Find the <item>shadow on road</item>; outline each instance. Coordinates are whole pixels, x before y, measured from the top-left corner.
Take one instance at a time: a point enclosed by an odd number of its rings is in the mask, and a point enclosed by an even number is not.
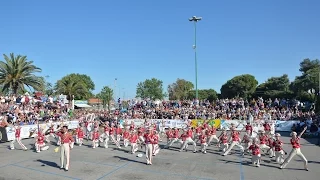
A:
[[[58,163],[43,160],[38,159],[37,161],[43,164],[42,166],[58,167],[60,167],[56,164]]]
[[[123,157],[118,156],[114,156],[114,158],[119,158],[120,160],[132,162],[143,164],[147,164],[145,162],[135,161],[137,160],[130,159]]]

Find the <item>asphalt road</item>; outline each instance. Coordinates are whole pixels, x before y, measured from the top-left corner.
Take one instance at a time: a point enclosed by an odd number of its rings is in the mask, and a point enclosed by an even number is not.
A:
[[[297,156],[292,160],[286,169],[280,170],[278,165],[267,156],[262,157],[263,161],[260,168],[254,167],[250,164],[251,161],[249,156],[241,157],[237,151],[232,151],[231,155],[223,157],[216,147],[212,146],[208,148],[207,154],[197,153],[193,153],[190,146],[188,152],[179,152],[177,148],[178,144],[174,147],[169,149],[161,149],[159,154],[153,159],[153,165],[146,165],[145,155],[141,158],[128,153],[130,147],[116,150],[114,145],[110,145],[109,149],[101,148],[92,149],[89,142],[85,142],[85,146],[80,147],[76,146],[71,152],[71,161],[69,171],[60,170],[60,153],[54,153],[55,145],[50,145],[49,150],[36,153],[32,145],[35,139],[28,139],[22,141],[30,150],[24,151],[16,144],[16,150],[8,150],[9,143],[0,143],[0,180],[30,180],[80,179],[87,180],[98,180],[102,179],[111,180],[158,180],[167,179],[184,180],[188,179],[195,180],[294,180],[316,180],[320,179],[320,147],[312,144],[308,141],[302,140],[302,151],[309,161],[309,173],[303,169],[303,163]],[[292,146],[285,144],[285,150],[290,152]],[[285,142],[289,142],[289,137],[281,137]]]

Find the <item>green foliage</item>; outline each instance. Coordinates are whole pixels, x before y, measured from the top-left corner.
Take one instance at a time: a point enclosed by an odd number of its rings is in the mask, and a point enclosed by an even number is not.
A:
[[[162,100],[166,95],[167,94],[163,93],[163,83],[162,81],[155,78],[151,78],[153,79],[148,79],[143,82],[138,83],[136,91],[136,97],[143,98],[149,98],[153,100],[159,99]]]
[[[108,109],[110,112],[110,102],[112,99],[113,95],[113,91],[110,87],[106,86],[104,86],[101,91],[101,92],[96,95],[97,98],[101,99],[103,103],[103,106],[105,109],[106,105],[108,105]]]
[[[211,102],[217,99],[218,99],[218,95],[216,91],[212,89],[204,89],[202,90],[198,90],[198,99],[201,100],[209,100]],[[189,91],[188,95],[188,99],[195,99],[196,97],[196,95],[195,90],[190,90],[192,91]]]
[[[289,78],[287,74],[285,74],[279,77],[273,77],[269,78],[266,82],[259,85],[256,89],[256,96],[259,96],[265,98],[273,98],[271,99],[278,98],[292,98],[293,94],[289,90],[290,82]]]
[[[75,100],[76,99],[87,99],[91,97],[93,97],[93,95],[91,91],[94,90],[95,85],[89,76],[82,74],[74,74],[74,73],[63,77],[61,80],[58,80],[55,86],[55,89],[58,94],[63,94],[67,95],[69,100],[71,100],[74,95]]]
[[[194,84],[193,86],[192,82],[184,80],[185,79],[177,79],[175,83],[171,84],[168,86],[169,100],[184,100],[188,98],[189,92],[194,88]]]
[[[252,96],[255,91],[258,84],[258,82],[253,75],[245,74],[244,75],[236,76],[230,80],[227,81],[221,88],[221,93],[222,97],[227,98],[240,97],[244,98],[248,98]]]
[[[28,61],[27,56],[23,56],[19,55],[15,56],[14,53],[12,53],[8,56],[4,54],[4,61],[0,61],[0,83],[2,86],[2,91],[7,92],[12,91],[12,93],[16,94],[19,92],[26,92],[26,91],[25,87],[32,88],[36,90],[40,90],[43,87],[44,83],[42,78],[38,76],[34,75],[36,74],[34,73],[41,72],[41,69],[33,65],[33,61]]]

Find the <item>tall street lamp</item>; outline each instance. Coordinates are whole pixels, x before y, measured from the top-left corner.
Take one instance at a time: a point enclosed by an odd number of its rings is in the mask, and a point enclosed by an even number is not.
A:
[[[202,20],[202,17],[198,17],[194,16],[190,18],[189,17],[189,21],[193,21],[194,23],[194,43],[193,47],[195,55],[195,74],[196,80],[195,79],[196,90],[196,98],[198,101],[198,79],[197,64],[197,56],[196,47],[197,49],[196,44],[196,25],[198,21]]]

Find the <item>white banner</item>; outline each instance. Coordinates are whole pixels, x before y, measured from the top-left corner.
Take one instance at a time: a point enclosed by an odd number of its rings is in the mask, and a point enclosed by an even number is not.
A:
[[[180,120],[162,119],[148,119],[147,121],[149,124],[156,123],[157,127],[157,130],[159,130],[159,127],[163,127],[162,122],[164,122],[164,127],[167,128],[185,128],[187,123],[187,121]],[[142,126],[144,124],[145,120],[143,119],[128,119],[126,120],[120,120],[120,127],[123,128],[124,128],[124,123],[127,122],[130,127],[131,122],[134,122],[134,125],[137,126]]]
[[[232,123],[237,127],[236,130],[244,130],[245,126],[247,123],[247,121],[245,120],[221,120],[220,129],[225,128],[226,130],[230,130],[229,127],[231,127],[231,123]],[[264,120],[257,120],[259,121],[255,121],[251,124],[254,132],[252,134],[252,137],[256,137],[258,135],[255,132],[257,132],[261,130],[264,130],[263,123],[264,125]],[[275,121],[271,121],[271,134],[275,134]]]
[[[20,137],[23,139],[29,138],[30,134],[30,132],[39,130],[38,129],[38,125],[36,124],[32,125],[25,125],[21,126],[21,132]],[[6,127],[7,138],[9,138],[6,140],[10,141],[15,139],[15,128],[13,127]],[[43,132],[45,132],[49,129],[51,125],[54,125],[54,129],[56,132],[57,128],[57,124],[58,125],[62,124],[59,122],[53,122],[55,123],[39,124],[39,128],[43,128]],[[69,130],[70,129],[74,129],[78,127],[79,122],[77,121],[70,121],[66,122],[63,122],[63,125],[68,125]],[[30,137],[33,137],[37,134],[35,133]]]
[[[284,121],[276,120],[275,123],[275,127],[276,131],[277,131],[291,132],[291,129],[294,123],[295,124],[300,123],[300,121],[296,121],[292,120],[288,121]]]

